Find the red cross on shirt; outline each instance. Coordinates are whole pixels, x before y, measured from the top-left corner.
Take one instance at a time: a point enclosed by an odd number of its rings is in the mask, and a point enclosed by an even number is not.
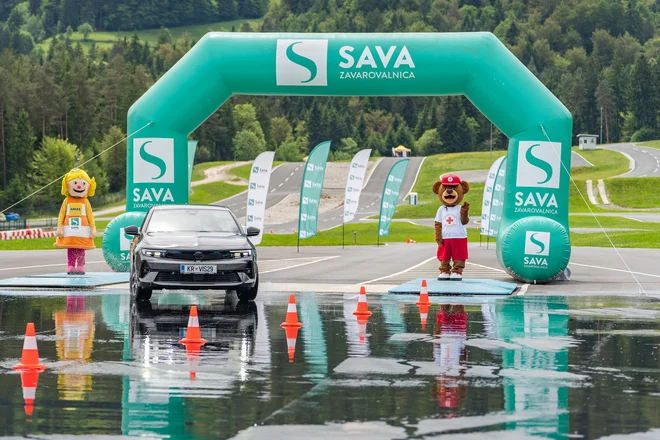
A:
[[[453,217],[447,217],[446,219],[446,223],[450,225],[454,222],[454,221]]]

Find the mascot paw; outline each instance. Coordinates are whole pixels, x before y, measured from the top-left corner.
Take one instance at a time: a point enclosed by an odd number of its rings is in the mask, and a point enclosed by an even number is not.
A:
[[[470,206],[471,205],[467,202],[464,202],[462,206],[462,210],[467,211],[469,210]]]
[[[436,242],[439,247],[442,247],[443,245],[443,240],[441,239],[439,240],[436,241]]]
[[[449,278],[450,280],[455,281],[462,281],[462,275],[457,273],[452,273]]]

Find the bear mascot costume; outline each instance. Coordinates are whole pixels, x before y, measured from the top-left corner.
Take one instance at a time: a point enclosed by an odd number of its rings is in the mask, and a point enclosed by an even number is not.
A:
[[[437,257],[440,262],[440,275],[437,280],[452,280],[461,281],[463,272],[468,255],[467,231],[466,226],[469,222],[468,213],[470,204],[466,202],[461,205],[465,194],[469,192],[469,184],[453,174],[449,174],[442,177],[440,181],[435,181],[432,188],[434,193],[438,195],[441,205],[437,212],[435,220],[435,239],[438,246]]]
[[[74,168],[65,175],[62,182],[62,195],[66,197],[63,202],[59,214],[57,228],[57,238],[55,244],[57,248],[67,249],[68,265],[67,271],[69,275],[85,273],[85,250],[95,249],[94,241],[96,230],[94,218],[91,206],[87,198],[94,195],[96,187],[95,178],[90,178],[84,170]]]

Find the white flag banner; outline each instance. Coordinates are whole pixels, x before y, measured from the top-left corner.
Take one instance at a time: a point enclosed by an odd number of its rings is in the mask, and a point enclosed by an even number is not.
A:
[[[247,196],[246,223],[246,229],[250,227],[255,227],[260,230],[260,234],[249,239],[255,245],[260,244],[262,240],[267,196],[272,168],[272,164],[275,152],[267,151],[262,153],[257,157],[252,165]]]
[[[494,162],[489,170],[483,194],[482,209],[482,215],[480,229],[480,235],[488,235],[490,219],[490,214],[493,196],[495,181],[504,157],[501,157]]]
[[[349,170],[345,192],[344,209],[344,215],[343,222],[347,223],[354,219],[358,207],[360,196],[364,183],[365,176],[372,149],[365,149],[357,152],[351,163]]]

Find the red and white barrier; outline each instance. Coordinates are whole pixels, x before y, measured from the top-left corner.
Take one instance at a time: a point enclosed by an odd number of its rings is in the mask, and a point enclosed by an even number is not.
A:
[[[40,228],[34,229],[28,229],[16,230],[4,231],[0,232],[0,240],[32,239],[33,238],[47,238],[56,236],[56,231],[45,231]]]

